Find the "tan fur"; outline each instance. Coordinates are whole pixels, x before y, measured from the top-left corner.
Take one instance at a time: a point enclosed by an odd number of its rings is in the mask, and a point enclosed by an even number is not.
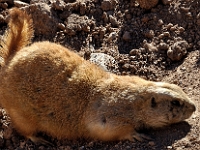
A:
[[[95,65],[83,59],[73,52],[58,44],[47,42],[36,42],[29,46],[25,47],[29,42],[33,30],[28,31],[33,24],[24,26],[23,21],[15,24],[12,22],[18,22],[18,18],[23,18],[25,23],[27,19],[31,24],[30,17],[23,12],[15,8],[10,11],[10,15],[11,21],[9,26],[11,27],[8,31],[4,47],[7,54],[14,54],[9,56],[5,57],[5,65],[1,68],[0,75],[0,102],[10,116],[14,126],[18,132],[36,142],[43,141],[36,136],[38,132],[44,132],[59,139],[74,139],[82,137],[107,141],[116,140],[131,140],[134,138],[139,140],[143,136],[137,133],[138,129],[149,127],[155,128],[160,127],[181,121],[190,117],[195,110],[195,105],[179,87],[175,85],[166,83],[148,81],[136,76],[118,76],[114,74],[106,72]],[[26,32],[28,33],[16,32],[20,35],[15,35],[13,29]],[[22,45],[20,41],[26,41]]]
[[[13,9],[9,11],[10,15],[8,26],[9,28],[5,34],[2,41],[0,43],[1,47],[2,45],[1,52],[1,56],[4,60],[13,55],[14,55],[15,52],[21,49],[30,43],[33,36],[33,23],[31,17],[25,12],[23,12],[16,8]],[[3,65],[2,63],[1,66]]]

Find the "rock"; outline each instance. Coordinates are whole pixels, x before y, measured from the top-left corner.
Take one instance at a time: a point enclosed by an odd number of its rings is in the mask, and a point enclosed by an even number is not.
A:
[[[129,53],[130,56],[135,56],[138,52],[140,50],[136,49],[132,49]]]
[[[126,31],[125,31],[122,37],[123,40],[129,42],[130,42],[132,38],[131,39],[131,35],[130,32]]]
[[[54,9],[63,11],[65,7],[66,3],[62,1],[58,0],[54,0],[52,3],[52,8],[54,8]]]
[[[8,4],[6,3],[0,3],[0,8],[7,9],[8,8]]]
[[[162,0],[162,3],[165,5],[169,5],[173,0]]]
[[[158,50],[156,46],[155,46],[153,42],[149,43],[148,44],[146,40],[144,40],[143,45],[144,48],[149,52],[157,52]]]
[[[137,0],[137,1],[139,4],[141,8],[147,9],[151,9],[152,7],[156,6],[159,0]]]
[[[13,4],[13,0],[0,0],[1,3],[5,3],[5,2],[9,4]]]
[[[65,30],[65,25],[62,23],[58,23],[58,28],[62,30]]]
[[[108,20],[108,16],[106,12],[103,12],[102,18],[105,23],[107,23],[109,19]]]
[[[6,21],[5,17],[1,14],[0,15],[0,23],[5,23]]]
[[[103,11],[107,11],[112,10],[115,8],[117,1],[113,0],[103,0],[101,4],[101,8]]]
[[[71,14],[64,23],[65,23],[66,27],[66,29],[67,30],[63,31],[69,35],[75,35],[77,31],[81,31],[88,32],[90,31],[90,27],[93,23],[93,21],[84,16],[80,16],[76,14]]]
[[[109,15],[109,19],[112,25],[112,26],[117,27],[118,27],[119,24],[116,18],[111,15]]]
[[[50,6],[44,3],[37,3],[24,7],[21,8],[24,9],[28,12],[28,13],[32,15],[33,20],[34,24],[35,35],[52,36],[56,32],[57,28],[57,23],[55,22],[58,22],[56,18],[52,14]]]
[[[117,34],[116,32],[111,32],[108,37],[107,42],[110,42],[116,39],[118,35]]]
[[[80,14],[83,15],[85,14],[86,10],[86,4],[84,3],[80,3]]]
[[[167,45],[165,42],[162,42],[157,46],[158,50],[165,51],[169,49],[168,43]]]
[[[200,13],[198,13],[196,17],[197,21],[197,25],[200,26]]]
[[[144,34],[146,38],[150,38],[150,39],[154,37],[155,35],[155,34],[153,30],[148,30],[150,31],[145,32],[145,34]]]
[[[27,3],[16,0],[14,0],[14,5],[17,7],[24,7],[30,5],[28,4]]]
[[[91,52],[89,61],[94,63],[102,68],[106,71],[112,72],[114,73],[118,73],[119,69],[118,71],[119,67],[116,61],[112,56],[102,53],[92,53]]]
[[[176,42],[171,46],[170,46],[168,51],[167,52],[167,56],[173,61],[178,61],[182,59],[187,53],[188,44],[187,41],[183,40],[182,41],[178,41]]]

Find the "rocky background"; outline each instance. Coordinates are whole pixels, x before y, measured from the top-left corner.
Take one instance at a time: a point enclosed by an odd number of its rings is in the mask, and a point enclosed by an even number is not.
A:
[[[61,44],[71,49],[87,60],[91,61],[102,67],[106,70],[119,74],[128,75],[137,75],[149,80],[158,81],[165,81],[170,83],[174,83],[182,87],[187,94],[196,102],[197,110],[191,118],[183,122],[162,129],[142,131],[153,139],[149,141],[139,142],[120,141],[116,142],[89,141],[81,139],[77,141],[71,141],[67,140],[59,141],[50,137],[43,135],[55,145],[51,146],[36,145],[30,141],[21,136],[12,128],[12,124],[4,109],[0,109],[0,149],[28,149],[32,150],[39,149],[52,149],[69,150],[73,149],[88,150],[101,150],[114,149],[121,150],[130,149],[139,150],[148,149],[159,150],[164,149],[180,150],[184,149],[191,150],[196,150],[200,149],[200,107],[199,109],[200,99],[200,4],[199,0],[137,0],[57,0],[0,0],[0,35],[2,35],[7,27],[7,10],[13,7],[18,7],[25,10],[32,15],[34,23],[35,35],[33,42],[47,40]]]

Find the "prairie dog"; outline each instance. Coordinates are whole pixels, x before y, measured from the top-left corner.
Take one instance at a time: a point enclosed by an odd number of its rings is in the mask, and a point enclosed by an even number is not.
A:
[[[36,42],[28,46],[33,36],[33,27],[31,17],[25,12],[16,8],[9,10],[10,20],[8,24],[9,28],[5,34],[2,42],[1,55],[4,61],[1,65],[0,76],[0,103],[5,109],[11,118],[13,125],[19,133],[35,142],[40,142],[45,143],[46,141],[36,136],[38,132],[43,132],[53,137],[60,139],[66,139],[87,138],[105,141],[122,140],[141,140],[144,136],[136,132],[142,128],[146,128],[150,127],[155,128],[161,127],[182,121],[190,117],[195,110],[195,105],[188,97],[181,88],[176,85],[167,83],[148,81],[136,76],[119,76],[105,71],[94,64],[87,61],[68,49],[58,44],[52,43],[47,41],[43,42]]]

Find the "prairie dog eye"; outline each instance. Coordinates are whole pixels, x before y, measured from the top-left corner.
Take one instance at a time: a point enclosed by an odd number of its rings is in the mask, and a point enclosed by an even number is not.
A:
[[[157,106],[156,102],[154,97],[152,97],[151,102],[151,107],[154,108]]]
[[[180,106],[181,105],[179,101],[178,100],[175,100],[171,101],[171,104],[175,106]]]

